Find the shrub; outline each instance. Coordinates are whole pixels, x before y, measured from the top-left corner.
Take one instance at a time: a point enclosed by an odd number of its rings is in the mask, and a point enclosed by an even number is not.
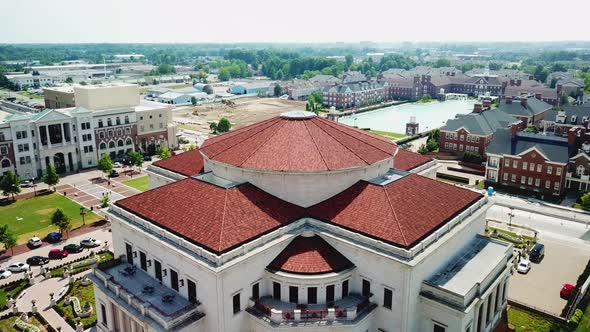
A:
[[[483,160],[481,156],[477,153],[472,152],[470,151],[466,151],[463,156],[463,161],[470,163],[481,164]]]

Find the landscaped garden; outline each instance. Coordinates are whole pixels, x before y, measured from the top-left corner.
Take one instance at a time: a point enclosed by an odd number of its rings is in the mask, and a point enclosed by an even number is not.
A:
[[[0,320],[0,331],[18,331],[18,329],[14,327],[16,322],[19,318],[19,316],[12,316],[7,318]],[[31,316],[28,323],[37,327],[38,327],[41,332],[46,332],[47,330],[43,325],[35,316]]]
[[[14,299],[25,289],[30,286],[29,285],[28,281],[24,280],[20,280],[9,284],[0,288],[0,311],[7,309],[7,302],[10,297]],[[1,328],[0,331],[4,331]]]
[[[510,242],[514,244],[515,248],[523,248],[528,242],[529,247],[533,245],[535,241],[532,237],[527,236],[523,235],[519,235],[515,233],[501,229],[497,229],[492,227],[487,227],[485,231],[485,235],[487,236],[500,238],[502,240]]]
[[[43,237],[47,234],[54,231],[58,231],[58,228],[50,224],[50,219],[53,213],[59,208],[71,219],[72,228],[76,228],[82,225],[82,216],[80,216],[80,205],[57,193],[50,193],[26,199],[22,199],[0,206],[0,225],[9,225],[10,229],[17,235],[19,244],[26,243],[30,237],[35,236]],[[99,216],[88,210],[84,219],[87,224],[100,220]]]
[[[87,270],[91,269],[93,264],[97,263],[96,258],[93,254],[91,256],[85,259],[50,270],[50,277],[63,277],[64,271],[65,266],[72,266],[72,271],[70,272],[74,275]],[[112,260],[114,257],[113,253],[109,251],[105,251],[107,252],[102,252],[98,254],[99,259],[98,262],[104,262]]]
[[[122,183],[130,187],[134,188],[143,192],[149,190],[149,177],[147,176],[143,176],[141,177],[125,181]]]
[[[85,329],[96,325],[97,319],[95,304],[94,289],[92,283],[83,286],[83,280],[78,280],[73,284],[64,297],[58,302],[54,308],[58,314],[63,317],[66,322],[74,328],[78,321],[81,321]],[[85,312],[92,311],[88,317],[80,317],[74,312],[75,310],[79,312]],[[71,303],[66,303],[66,297],[70,298]],[[74,296],[78,300],[72,299]]]

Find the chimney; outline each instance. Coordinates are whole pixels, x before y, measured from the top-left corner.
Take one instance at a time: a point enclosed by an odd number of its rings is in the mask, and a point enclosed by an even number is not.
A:
[[[518,122],[511,124],[511,136],[512,138],[516,137],[516,135],[520,128],[521,122],[522,121],[518,121]]]
[[[505,99],[505,104],[512,104],[512,96],[506,96]]]
[[[476,103],[474,104],[473,113],[482,113],[483,109],[482,108],[482,104],[480,103]]]
[[[522,80],[520,79],[518,79],[516,83],[517,83],[517,86],[521,86]]]
[[[521,97],[520,100],[521,105],[526,108],[527,106],[528,98],[526,97]]]
[[[535,94],[535,98],[539,100],[542,100],[542,93],[540,92],[536,92]]]
[[[576,144],[577,138],[581,129],[582,128],[578,128],[572,127],[568,132],[568,145],[573,146],[577,145]]]
[[[483,108],[486,109],[490,109],[491,107],[491,100],[490,98],[487,98],[483,99]]]

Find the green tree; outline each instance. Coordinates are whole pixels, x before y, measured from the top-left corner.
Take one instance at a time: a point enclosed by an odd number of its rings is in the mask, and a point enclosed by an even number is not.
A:
[[[434,63],[434,67],[436,68],[445,67],[450,67],[451,65],[450,60],[446,59],[439,59]]]
[[[59,228],[60,233],[63,234],[64,231],[67,232],[72,228],[71,221],[70,217],[65,214],[59,207],[53,214],[50,221],[52,225],[53,225]]]
[[[347,71],[352,65],[353,63],[353,59],[354,60],[352,55],[348,54],[345,57],[345,62]]]
[[[110,198],[108,194],[102,197],[99,202],[101,208],[105,208],[109,206]]]
[[[42,178],[42,181],[50,187],[52,187],[55,192],[56,190],[55,186],[59,183],[59,176],[56,170],[52,165],[48,165],[46,173]]]
[[[580,201],[581,199],[581,203],[586,209],[590,209],[590,192],[587,192],[581,196]]]
[[[430,152],[436,151],[439,147],[439,145],[437,141],[433,139],[429,139],[427,140],[426,149]]]
[[[17,237],[15,233],[10,229],[8,225],[2,225],[4,226],[0,226],[0,243],[4,244],[5,251],[6,250],[11,249],[11,255],[13,255],[13,249],[17,244]]]
[[[194,106],[198,105],[197,104],[197,100],[195,96],[192,96],[191,99],[191,104]]]
[[[217,131],[221,133],[230,131],[231,125],[231,124],[229,120],[225,118],[221,118],[218,124],[217,125]]]
[[[218,79],[221,81],[229,81],[230,77],[231,78],[229,70],[225,68],[220,68],[218,74]]]
[[[72,77],[67,77],[65,81],[65,83],[74,83]]]
[[[98,164],[98,169],[102,171],[105,174],[109,176],[113,169],[113,163],[110,157],[107,153],[103,153],[99,159]]]
[[[215,122],[211,122],[209,126],[209,127],[214,135],[215,134],[217,133],[217,123]]]
[[[501,64],[496,62],[490,62],[488,66],[489,69],[492,70],[500,70],[501,68]]]
[[[425,144],[423,144],[419,147],[418,152],[418,153],[423,154],[429,153],[428,152],[428,150]]]
[[[166,159],[171,157],[171,153],[170,149],[164,146],[160,146],[158,149],[157,153],[161,159]]]
[[[207,83],[207,79],[208,75],[203,69],[199,69],[198,73],[198,77],[201,82],[203,83]]]
[[[281,96],[282,94],[282,88],[279,84],[275,84],[274,89],[274,96]]]
[[[4,196],[12,196],[14,202],[15,200],[15,195],[21,192],[20,180],[18,176],[11,171],[7,171],[0,180],[0,188],[2,191]]]
[[[128,153],[128,158],[132,166],[137,166],[135,167],[141,168],[143,164],[144,160],[143,156],[140,152],[134,151],[132,151]]]

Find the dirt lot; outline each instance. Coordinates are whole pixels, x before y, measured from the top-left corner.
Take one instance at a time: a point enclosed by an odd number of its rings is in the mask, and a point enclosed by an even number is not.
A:
[[[305,105],[304,101],[281,100],[277,98],[269,98],[247,97],[233,100],[236,105],[230,106],[219,103],[209,104],[193,107],[180,107],[174,110],[174,120],[181,128],[209,134],[209,124],[212,120],[216,122],[223,117],[227,118],[232,124],[232,129],[240,128],[278,115],[284,112],[297,109],[304,109]]]

